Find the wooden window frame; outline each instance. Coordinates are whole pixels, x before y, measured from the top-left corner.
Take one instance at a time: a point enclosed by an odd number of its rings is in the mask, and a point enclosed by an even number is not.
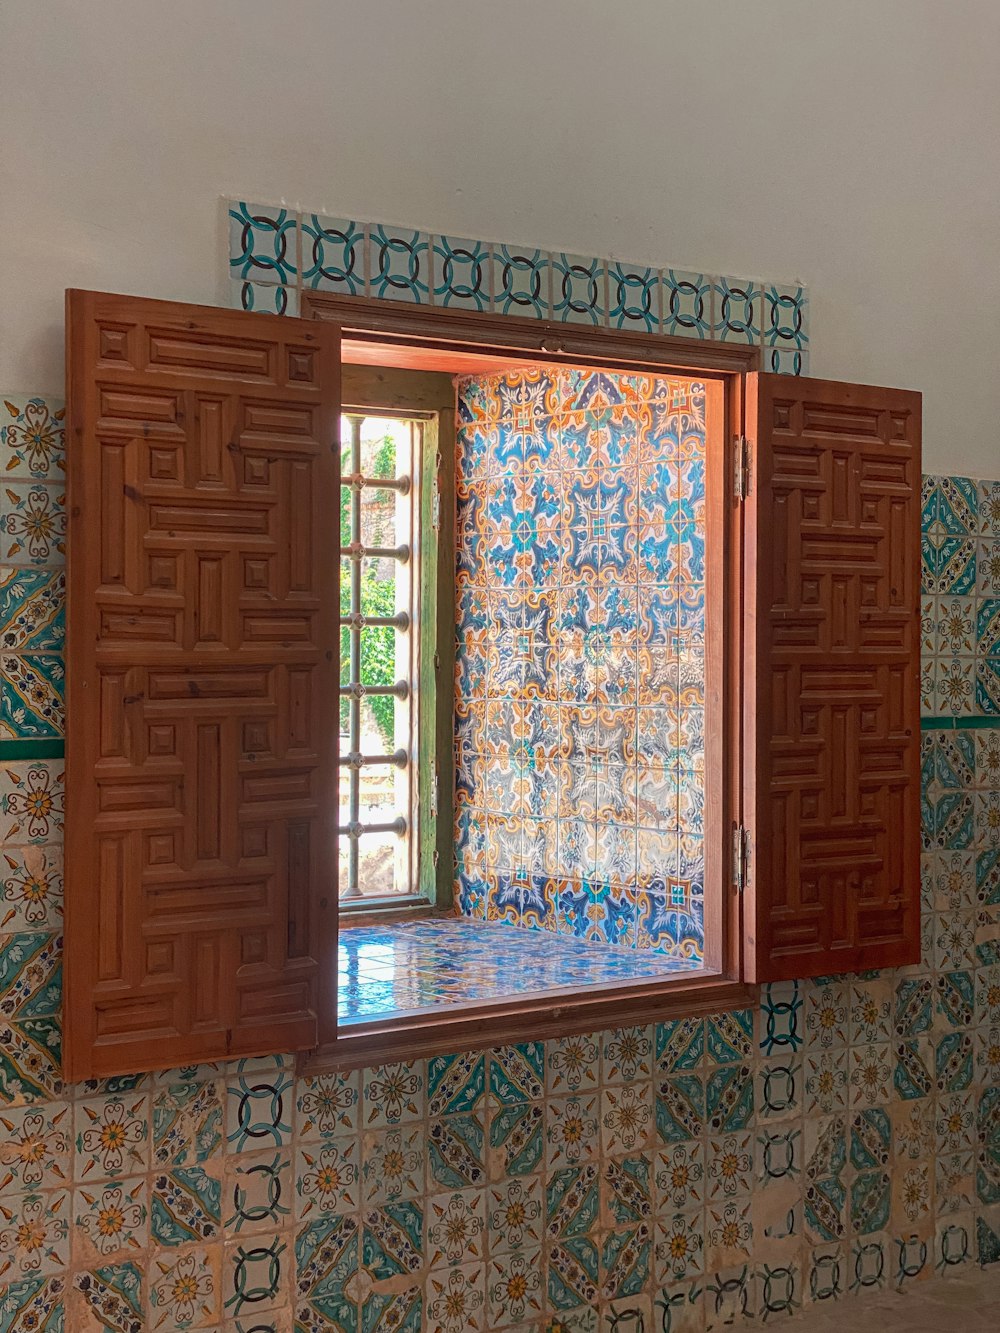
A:
[[[402,346],[414,348],[417,362],[439,352],[441,368],[461,354],[600,366],[615,370],[711,377],[721,394],[723,455],[721,503],[710,505],[709,549],[717,550],[729,649],[715,686],[725,721],[718,757],[727,780],[712,796],[715,827],[728,831],[741,807],[742,754],[739,673],[743,652],[743,513],[736,497],[736,452],[727,445],[743,433],[747,373],[760,369],[760,348],[657,336],[462,311],[403,306],[365,298],[345,298],[325,293],[304,293],[301,317],[335,322],[345,343],[365,343],[374,362],[381,346],[388,357]],[[651,982],[630,982],[529,997],[405,1017],[337,1028],[335,1015],[319,1014],[320,1045],[304,1057],[307,1068],[353,1067],[451,1050],[546,1038],[653,1019],[663,1020],[749,1006],[757,993],[743,978],[744,902],[723,860],[728,838],[724,835],[713,848],[716,864],[705,876],[724,887],[724,894],[705,894],[706,972]],[[321,941],[320,957],[335,956],[336,938]],[[442,818],[439,835],[450,844],[453,828]],[[443,559],[438,566],[441,579],[454,578],[451,566]],[[454,544],[454,531],[441,530],[442,549]],[[452,673],[438,677],[450,685]]]

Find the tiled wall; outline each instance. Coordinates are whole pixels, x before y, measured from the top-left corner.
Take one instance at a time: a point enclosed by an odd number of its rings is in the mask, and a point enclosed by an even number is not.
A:
[[[555,931],[627,948],[654,948],[695,964],[702,956],[704,915],[705,394],[701,383],[659,377],[536,368],[465,379],[459,383],[456,704],[457,754],[457,901],[465,916]]]
[[[227,268],[231,304],[236,308],[297,315],[303,292],[326,292],[687,337],[762,346],[766,370],[797,375],[809,374],[809,311],[807,290],[800,284],[703,273],[501,243],[430,234],[414,228],[340,218],[274,205],[226,200]]]
[[[0,945],[0,1333],[97,1329],[337,1330],[548,1330],[699,1333],[742,1311],[770,1320],[796,1306],[912,1283],[973,1259],[1000,1259],[1000,729],[990,690],[967,713],[928,717],[924,742],[924,962],[896,972],[767,987],[752,1011],[304,1080],[281,1058],[65,1087],[59,1081],[60,944],[63,795],[59,714],[12,702],[0,744],[3,933]],[[25,661],[41,655],[51,681],[61,645],[60,427],[57,404],[13,399],[0,435],[3,557],[0,643]],[[993,486],[928,478],[925,578],[929,596],[975,600],[973,624],[991,627]],[[928,610],[926,654],[992,671],[992,640],[953,639]],[[941,496],[965,496],[964,518],[942,517]]]

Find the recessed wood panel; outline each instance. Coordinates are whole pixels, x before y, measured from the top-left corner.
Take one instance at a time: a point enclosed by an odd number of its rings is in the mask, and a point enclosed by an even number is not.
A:
[[[752,491],[746,507],[749,559],[747,678],[752,692],[746,706],[745,818],[750,836],[747,978],[768,981],[908,964],[919,959],[919,740],[920,396],[908,392],[765,375],[750,376],[751,423],[755,423]]]
[[[89,293],[71,293],[68,301],[70,578],[67,699],[66,1076],[78,1080],[315,1044],[317,964],[309,949],[314,879],[328,895],[336,876],[333,837],[319,835],[337,816],[331,738],[336,741],[337,589],[328,571],[338,569],[337,504],[338,337],[329,325]],[[328,599],[289,596],[289,565],[299,588],[330,587]],[[242,458],[235,424],[252,431],[255,456]],[[295,745],[289,745],[289,716],[295,716]]]

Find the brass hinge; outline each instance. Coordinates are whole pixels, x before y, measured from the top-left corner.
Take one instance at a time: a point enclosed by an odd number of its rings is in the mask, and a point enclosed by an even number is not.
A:
[[[735,825],[733,829],[733,882],[737,892],[741,893],[745,890],[749,874],[750,847],[749,840],[749,833],[743,825]]]
[[[438,813],[439,803],[439,779],[436,765],[431,774],[430,785],[430,813],[431,817],[436,817]]]
[[[752,479],[752,457],[750,441],[742,434],[734,437],[734,495],[739,501],[743,501],[750,495]]]

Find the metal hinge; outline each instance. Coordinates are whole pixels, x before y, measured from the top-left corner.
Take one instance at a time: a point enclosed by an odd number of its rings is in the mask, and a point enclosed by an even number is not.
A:
[[[749,866],[750,852],[749,835],[747,829],[741,825],[735,825],[733,829],[733,882],[737,891],[741,893],[745,890],[749,874]]]
[[[752,466],[751,446],[747,437],[741,434],[734,437],[734,494],[738,500],[743,501],[750,495],[752,479]]]
[[[431,775],[430,788],[430,813],[431,817],[436,817],[438,813],[439,801],[439,779],[436,766]]]

